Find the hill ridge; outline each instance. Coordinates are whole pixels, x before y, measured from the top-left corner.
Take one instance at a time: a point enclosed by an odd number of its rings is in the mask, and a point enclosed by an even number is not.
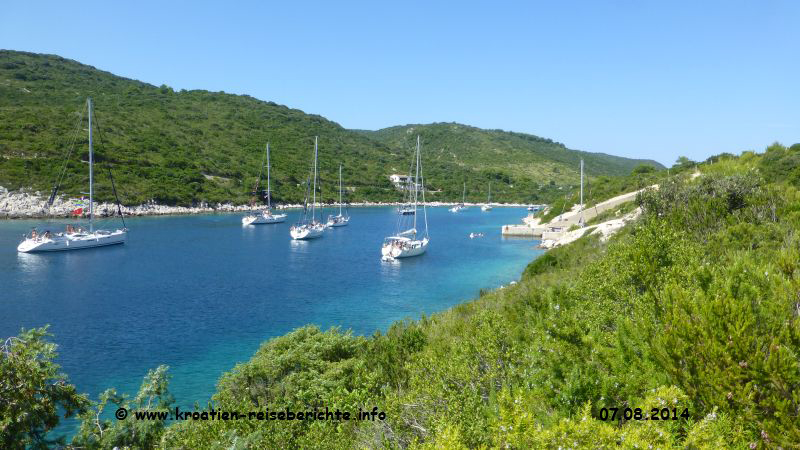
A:
[[[324,201],[332,201],[338,163],[344,163],[344,178],[352,201],[396,201],[402,196],[387,179],[390,173],[405,170],[411,157],[411,148],[393,134],[400,126],[374,131],[350,130],[327,118],[247,95],[203,90],[179,90],[127,78],[60,56],[0,49],[0,185],[13,190],[25,187],[48,191],[63,161],[65,136],[74,131],[75,114],[84,106],[87,95],[93,97],[106,148],[97,148],[98,160],[112,164],[124,204],[134,205],[152,200],[169,205],[225,202],[246,203],[257,176],[266,142],[272,142],[273,197],[277,202],[302,202],[315,134],[320,136],[321,194]],[[581,153],[545,138],[513,132],[499,132],[458,124],[461,130],[469,130],[469,139],[434,124],[423,125],[425,181],[435,192],[432,201],[448,201],[461,197],[462,183],[467,181],[467,200],[480,201],[490,181],[494,199],[506,202],[541,202],[560,194],[559,188],[575,184],[578,155],[588,155],[587,172],[591,175],[624,175],[644,160]],[[63,193],[72,194],[85,190],[85,170],[76,158],[68,163]],[[98,179],[98,199],[111,199],[110,183]],[[80,137],[78,150],[85,153],[85,137]],[[456,158],[444,158],[444,150],[455,154]]]

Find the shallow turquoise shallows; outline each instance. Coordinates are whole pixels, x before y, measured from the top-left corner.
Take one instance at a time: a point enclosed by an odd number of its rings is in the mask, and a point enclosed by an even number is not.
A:
[[[523,208],[496,208],[488,213],[475,206],[454,215],[445,208],[428,208],[431,242],[426,255],[389,263],[380,261],[381,240],[395,230],[396,208],[352,208],[350,225],[327,230],[322,238],[311,241],[290,241],[289,226],[298,219],[299,211],[291,211],[286,223],[242,227],[240,214],[139,218],[127,220],[130,231],[127,245],[52,254],[18,254],[15,249],[23,233],[36,224],[40,230],[63,230],[63,221],[0,221],[0,339],[17,334],[20,329],[49,325],[60,350],[58,361],[72,382],[94,399],[108,386],[134,395],[148,369],[164,364],[170,365],[171,389],[180,407],[190,409],[196,401],[205,406],[221,373],[250,358],[264,340],[309,323],[325,329],[335,325],[365,336],[386,328],[394,321],[438,312],[477,296],[481,288],[496,288],[519,278],[524,267],[542,251],[535,249],[539,241],[501,238],[500,225],[519,222],[527,213]],[[470,232],[483,232],[486,237],[469,239]],[[71,432],[75,422],[61,426],[61,431]]]

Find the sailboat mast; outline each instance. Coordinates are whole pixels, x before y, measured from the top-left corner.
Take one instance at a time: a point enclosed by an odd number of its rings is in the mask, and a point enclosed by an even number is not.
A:
[[[339,186],[340,200],[339,198],[340,207],[339,216],[342,216],[342,165],[340,162],[339,173]]]
[[[419,141],[419,134],[418,136],[418,154],[417,163],[418,169],[420,176],[420,186],[422,193],[423,212],[425,229],[425,237],[428,238],[428,227],[426,206],[425,197],[424,176],[420,167],[421,163],[421,149]],[[416,212],[415,215],[416,218]]]
[[[583,223],[583,212],[584,206],[583,195],[584,173],[584,162],[582,158],[580,161],[580,168],[581,172],[580,174],[581,178],[580,179],[581,183],[580,194],[580,207],[581,215],[580,222]]]
[[[93,147],[92,124],[92,107],[91,98],[87,98],[88,116],[89,138],[89,203],[89,226],[90,232],[93,232]]]
[[[487,202],[490,203],[491,203],[491,181],[489,184],[489,190]]]
[[[316,194],[317,172],[318,143],[318,136],[315,136],[314,159],[314,170],[313,189],[312,212],[312,222],[314,222],[315,218]]]
[[[466,184],[465,181],[463,186],[462,201],[462,205],[466,204],[465,203],[465,196],[466,188]]]
[[[267,192],[268,210],[272,209],[271,208],[271,197],[270,174],[270,148],[269,143],[268,141],[266,150],[267,168],[267,173],[268,183]]]
[[[416,167],[415,177],[414,184],[415,191],[414,192],[414,224],[413,229],[415,230],[414,235],[416,237],[417,216],[416,211],[417,213],[418,194],[419,184],[419,145],[420,139],[418,134],[417,140],[417,144],[415,153]]]

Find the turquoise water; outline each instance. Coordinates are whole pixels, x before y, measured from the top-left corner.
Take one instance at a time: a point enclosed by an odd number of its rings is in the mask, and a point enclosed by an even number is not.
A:
[[[393,321],[441,311],[476,296],[481,288],[494,288],[517,279],[527,263],[542,251],[533,248],[539,241],[501,238],[500,225],[518,222],[527,212],[521,208],[498,208],[486,213],[475,207],[454,215],[443,208],[428,208],[431,243],[426,255],[390,263],[380,261],[380,244],[395,229],[395,208],[352,208],[350,225],[326,231],[323,238],[311,241],[291,241],[287,230],[300,214],[293,210],[284,224],[242,227],[238,214],[137,218],[127,219],[130,231],[127,245],[52,254],[17,254],[16,247],[22,234],[34,225],[63,229],[62,221],[0,221],[0,338],[18,334],[21,327],[30,328],[49,324],[60,353],[58,360],[71,382],[94,399],[109,386],[134,395],[148,369],[167,364],[173,377],[170,387],[178,405],[189,410],[195,402],[206,404],[221,373],[250,358],[264,340],[310,323],[324,328],[339,326],[365,336],[387,328]],[[485,238],[469,239],[469,232],[484,232]]]

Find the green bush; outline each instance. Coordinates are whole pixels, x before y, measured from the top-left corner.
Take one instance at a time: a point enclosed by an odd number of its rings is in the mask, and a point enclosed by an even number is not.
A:
[[[307,326],[266,342],[252,359],[222,377],[210,406],[230,410],[253,410],[268,407],[303,409],[326,406],[352,410],[378,408],[386,413],[386,420],[295,422],[224,421],[184,422],[144,431],[114,429],[105,445],[157,445],[163,448],[223,447],[230,448],[374,448],[614,448],[794,448],[800,440],[800,278],[798,274],[800,194],[790,181],[770,182],[756,169],[766,157],[747,153],[743,157],[721,159],[699,177],[679,176],[663,181],[659,189],[644,191],[636,201],[643,209],[642,217],[606,242],[592,235],[548,252],[530,263],[517,284],[485,293],[477,299],[430,317],[396,323],[385,333],[366,338]],[[674,420],[600,420],[604,408],[640,408],[645,412],[664,407],[689,413]],[[88,413],[76,444],[98,445]]]

